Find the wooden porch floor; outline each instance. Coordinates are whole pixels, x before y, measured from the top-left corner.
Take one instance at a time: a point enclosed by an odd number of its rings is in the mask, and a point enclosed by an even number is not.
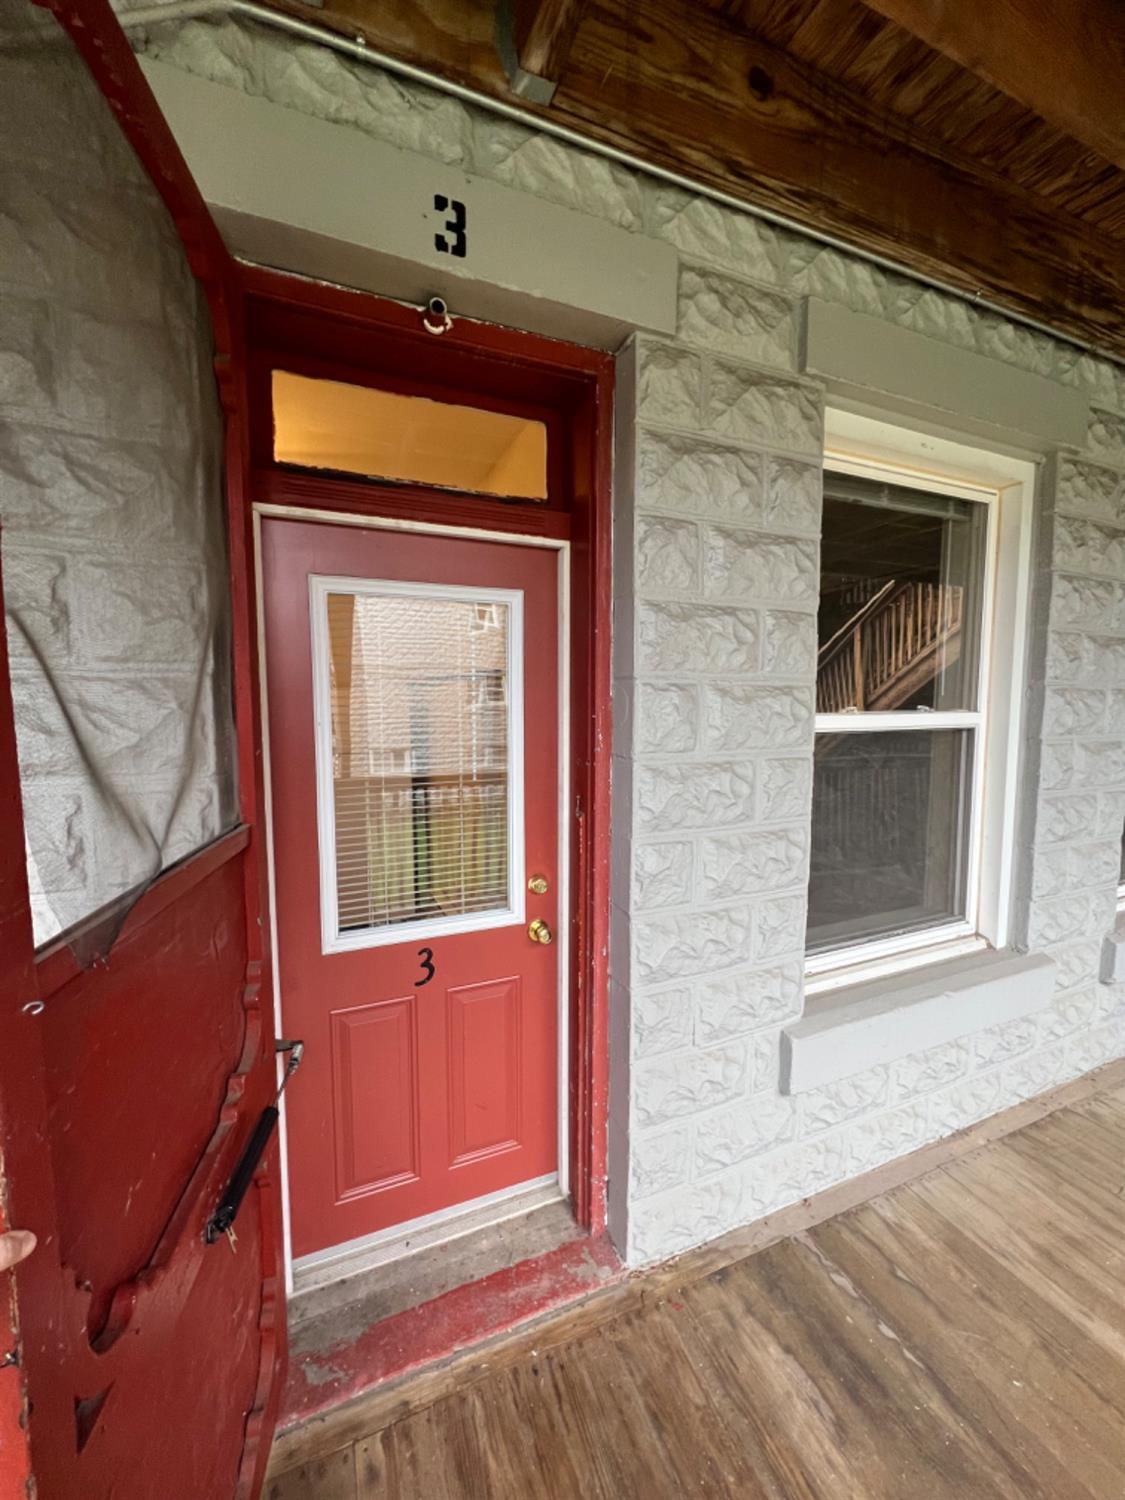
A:
[[[591,1324],[564,1317],[509,1359],[480,1360],[457,1388],[426,1405],[422,1396],[387,1405],[377,1429],[271,1480],[270,1500],[642,1500],[716,1497],[762,1500],[1121,1500],[1125,1493],[1125,1085],[1115,1084],[849,1211],[682,1285],[656,1275],[653,1294],[633,1298],[626,1311]]]

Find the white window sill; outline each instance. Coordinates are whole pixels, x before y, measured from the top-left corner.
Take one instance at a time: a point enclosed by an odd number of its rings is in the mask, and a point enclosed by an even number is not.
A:
[[[808,998],[848,989],[883,978],[897,978],[909,970],[929,968],[955,957],[988,951],[987,940],[974,933],[966,933],[941,941],[932,941],[932,931],[915,937],[913,946],[906,942],[864,945],[860,950],[865,957],[858,959],[845,950],[809,959],[806,965],[805,993]]]
[[[1114,928],[1103,941],[1100,976],[1102,983],[1113,984],[1125,982],[1125,909],[1119,908]]]
[[[871,1068],[1038,1011],[1048,1004],[1054,992],[1055,964],[1048,956],[989,950],[951,959],[897,975],[859,983],[808,1000],[803,1017],[783,1031],[781,1047],[781,1092],[793,1095],[839,1081]]]

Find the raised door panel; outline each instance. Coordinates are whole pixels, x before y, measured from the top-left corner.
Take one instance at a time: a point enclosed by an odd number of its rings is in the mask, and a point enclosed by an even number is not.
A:
[[[450,989],[447,998],[449,1074],[450,1161],[455,1166],[516,1148],[521,1144],[521,980],[513,977]]]
[[[415,1001],[413,997],[382,1001],[333,1013],[332,1020],[333,1106],[338,1201],[406,1182],[418,1176],[418,1068]]]

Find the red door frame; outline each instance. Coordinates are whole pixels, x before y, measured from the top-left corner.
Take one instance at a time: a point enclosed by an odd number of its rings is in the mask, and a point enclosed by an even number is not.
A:
[[[410,521],[570,542],[571,551],[570,766],[575,809],[570,852],[573,910],[570,987],[570,1185],[576,1219],[593,1235],[605,1228],[607,1096],[611,694],[611,487],[613,360],[607,353],[498,326],[458,319],[441,337],[425,332],[420,309],[266,270],[239,267],[247,352],[245,409],[249,414],[253,499],[286,508]],[[275,362],[294,370],[539,417],[549,426],[548,502],[515,503],[401,485],[390,486],[291,471],[273,465],[269,372]],[[242,511],[245,549],[251,549],[254,506],[243,489],[231,502]]]

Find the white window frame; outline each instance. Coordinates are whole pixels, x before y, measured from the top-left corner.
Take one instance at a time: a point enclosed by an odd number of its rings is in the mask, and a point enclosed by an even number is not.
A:
[[[981,631],[976,710],[816,715],[815,733],[859,733],[893,729],[923,733],[939,729],[972,729],[976,734],[969,799],[965,918],[886,937],[852,942],[806,956],[806,993],[812,995],[987,947],[1003,948],[1008,942],[1026,647],[1032,521],[1036,470],[1028,460],[985,450],[860,414],[831,409],[826,414],[825,469],[972,501],[988,507],[981,601]],[[1004,671],[993,671],[993,647],[1005,644]]]
[[[524,790],[523,591],[317,575],[309,575],[309,594],[314,718],[322,953],[328,955],[523,924],[526,913],[525,881]],[[333,593],[386,597],[422,598],[505,605],[508,610],[507,660],[508,702],[507,770],[509,807],[508,828],[508,887],[505,907],[486,912],[416,920],[385,926],[339,931],[333,774],[330,668],[327,598]]]

